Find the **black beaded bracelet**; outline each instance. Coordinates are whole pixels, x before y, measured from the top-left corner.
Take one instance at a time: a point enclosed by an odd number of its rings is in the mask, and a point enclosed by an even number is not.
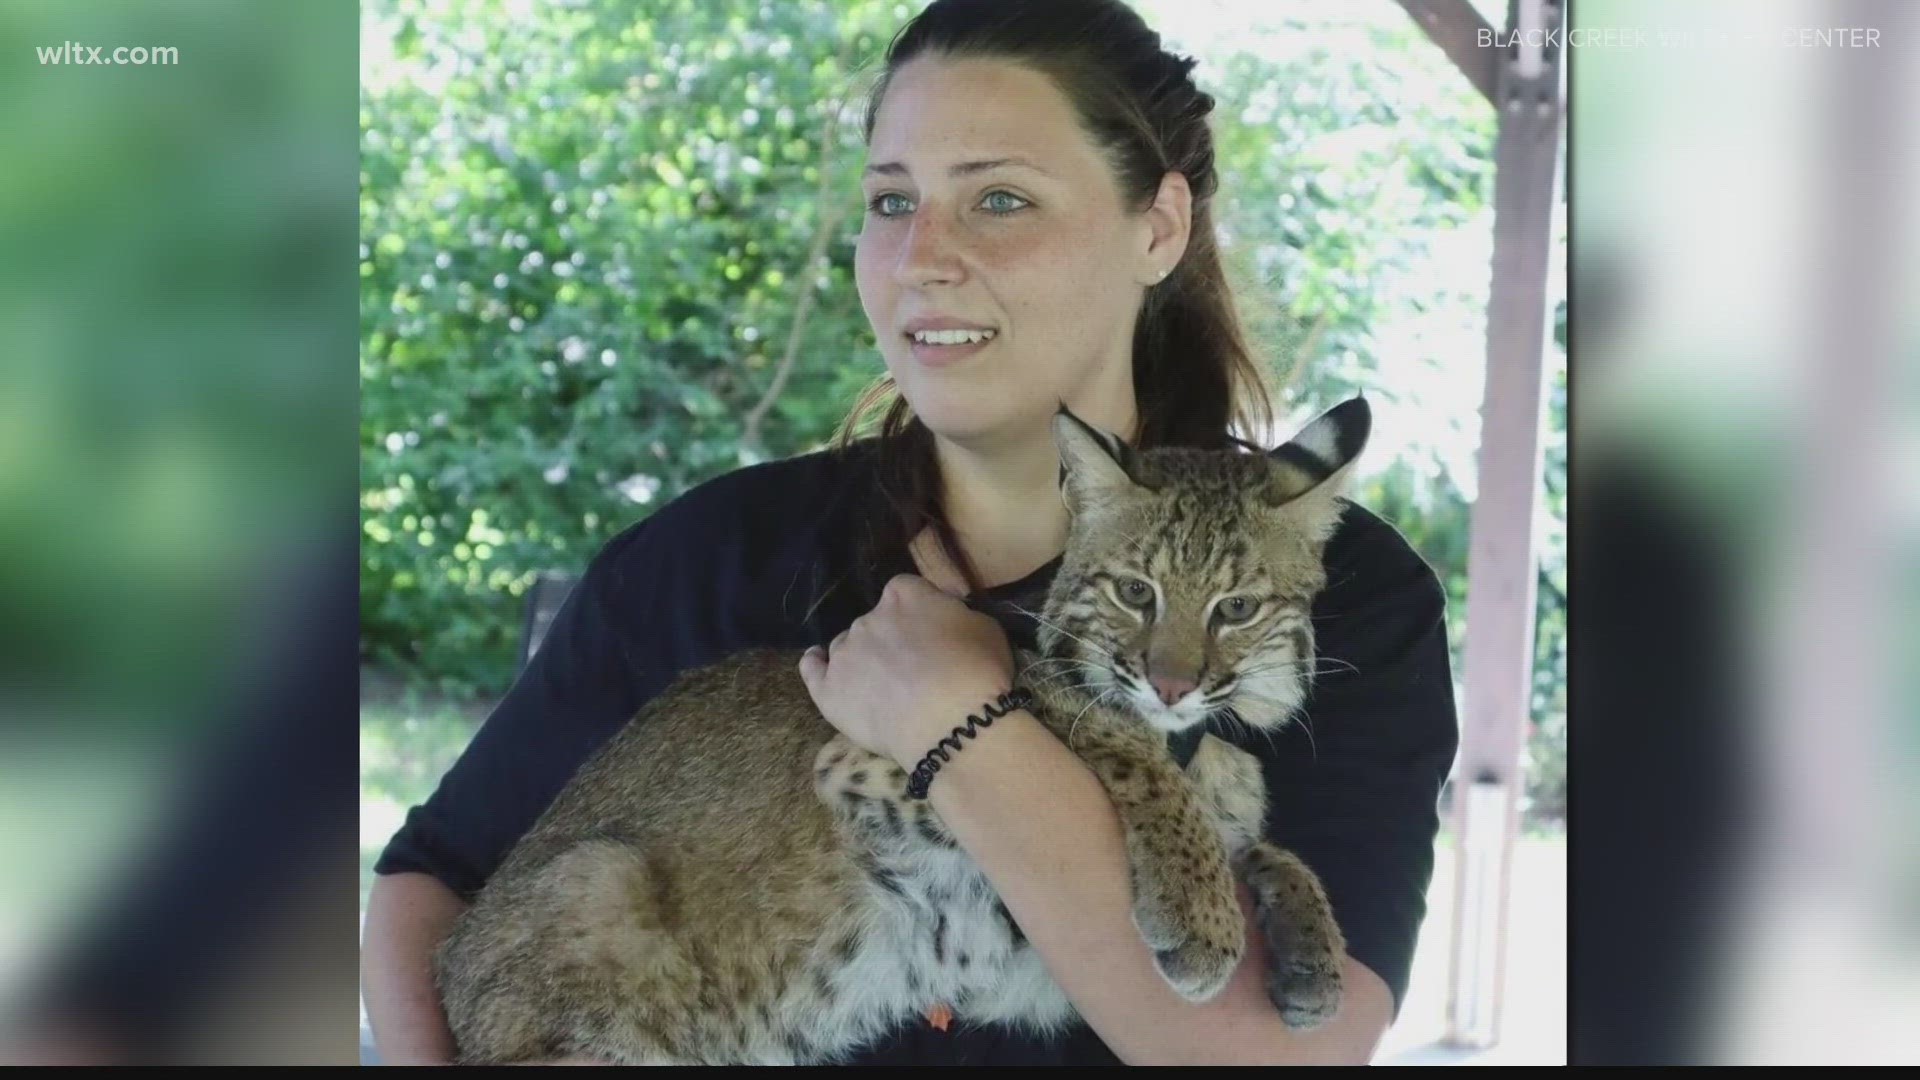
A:
[[[907,788],[908,796],[916,800],[926,800],[931,780],[952,754],[962,748],[961,738],[972,739],[976,737],[978,729],[990,726],[993,721],[1016,710],[1030,708],[1033,703],[1033,694],[1025,688],[1016,688],[983,707],[982,715],[968,716],[966,727],[955,727],[950,735],[943,737],[921,761],[910,776]]]

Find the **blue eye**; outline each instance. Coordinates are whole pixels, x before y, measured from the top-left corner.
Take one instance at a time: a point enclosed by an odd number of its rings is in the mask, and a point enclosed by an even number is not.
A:
[[[1027,205],[1025,200],[1009,192],[1003,191],[990,192],[986,199],[988,203],[997,198],[1002,198],[1014,201],[1020,205],[1003,209],[989,209],[989,213],[1001,215],[1013,213]]]
[[[989,193],[982,201],[982,206],[990,214],[997,216],[1006,216],[1020,211],[1030,204],[1022,198],[1004,190],[998,190]],[[867,210],[883,218],[892,218],[909,211],[904,209],[889,213],[886,208],[887,200],[898,199],[911,205],[904,195],[894,192],[886,192],[872,198],[867,204]]]

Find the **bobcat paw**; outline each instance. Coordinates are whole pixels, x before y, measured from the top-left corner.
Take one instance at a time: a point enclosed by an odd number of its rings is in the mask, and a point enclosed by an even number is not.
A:
[[[1239,964],[1244,948],[1244,930],[1238,906],[1231,889],[1219,896],[1199,881],[1168,882],[1169,888],[1139,888],[1132,918],[1144,942],[1154,951],[1155,966],[1167,983],[1188,1002],[1206,1001],[1222,990]]]
[[[1338,966],[1324,962],[1282,962],[1276,960],[1268,980],[1269,995],[1289,1027],[1296,1030],[1309,1030],[1319,1027],[1337,1012],[1342,995],[1342,975]]]
[[[1319,879],[1299,858],[1269,843],[1258,843],[1244,855],[1241,868],[1255,897],[1255,908],[1270,960],[1268,993],[1289,1027],[1305,1030],[1321,1025],[1337,1011],[1342,994],[1342,960],[1347,947]]]
[[[1193,940],[1171,949],[1156,949],[1154,955],[1155,967],[1171,988],[1185,1000],[1197,1004],[1211,999],[1226,987],[1239,963],[1239,950],[1198,940]]]

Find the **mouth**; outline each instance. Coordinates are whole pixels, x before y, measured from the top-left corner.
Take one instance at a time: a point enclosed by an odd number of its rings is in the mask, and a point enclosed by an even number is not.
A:
[[[1164,733],[1179,733],[1208,720],[1214,714],[1228,707],[1226,695],[1219,695],[1217,701],[1213,695],[1190,694],[1170,706],[1161,701],[1153,691],[1132,678],[1116,674],[1115,681],[1135,714],[1151,727]]]
[[[947,329],[943,330],[923,330],[904,335],[916,359],[927,366],[940,366],[953,363],[985,350],[998,338],[998,332],[991,329]]]

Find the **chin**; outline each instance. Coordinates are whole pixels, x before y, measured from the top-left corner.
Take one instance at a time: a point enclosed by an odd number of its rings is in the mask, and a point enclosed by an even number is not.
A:
[[[1036,433],[1044,438],[1057,403],[1050,402],[1043,408],[1035,407],[1043,396],[1037,393],[1028,401],[1010,400],[1000,394],[984,400],[971,395],[936,392],[907,397],[914,413],[927,428],[941,437],[960,442],[988,440],[1014,435],[1026,436]]]
[[[951,396],[935,394],[908,399],[915,415],[930,431],[941,437],[958,441],[976,440],[990,437],[1007,430],[1023,419],[1003,407],[992,407],[987,404],[954,400]]]
[[[984,445],[1004,428],[991,422],[963,418],[958,420],[945,417],[930,417],[925,414],[916,413],[928,429],[941,438],[958,444],[979,444]]]
[[[1165,734],[1177,734],[1194,728],[1206,722],[1209,714],[1197,704],[1183,702],[1171,709],[1157,698],[1147,693],[1132,692],[1127,695],[1128,705],[1143,721],[1156,730]]]

